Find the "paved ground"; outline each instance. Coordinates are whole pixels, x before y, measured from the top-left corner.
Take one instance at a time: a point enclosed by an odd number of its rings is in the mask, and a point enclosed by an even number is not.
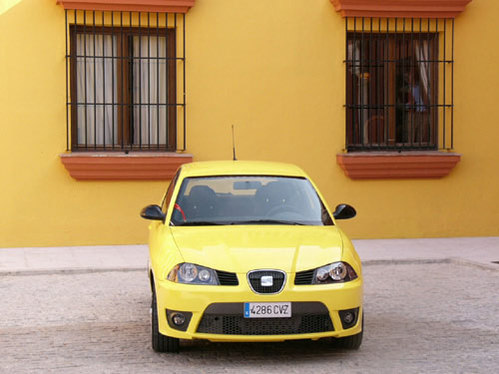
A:
[[[158,372],[181,373],[299,373],[495,373],[499,364],[499,303],[497,295],[499,271],[466,264],[441,262],[408,263],[372,262],[364,268],[365,281],[366,335],[360,351],[350,352],[332,349],[328,341],[256,344],[184,343],[180,355],[155,354],[150,347],[149,322],[149,293],[145,271],[139,270],[124,271],[33,273],[0,273],[0,373],[50,372],[55,373],[149,373]]]

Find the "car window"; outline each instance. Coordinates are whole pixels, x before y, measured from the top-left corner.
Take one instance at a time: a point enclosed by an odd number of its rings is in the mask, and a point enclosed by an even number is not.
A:
[[[161,206],[163,212],[166,213],[167,210],[171,199],[173,194],[174,189],[179,175],[180,174],[180,170],[178,170],[171,182],[164,196]]]
[[[214,177],[196,177],[183,179],[175,204],[174,212],[171,219],[172,225],[231,225],[256,224],[332,225],[333,222],[313,186],[306,178],[273,176],[218,176]]]

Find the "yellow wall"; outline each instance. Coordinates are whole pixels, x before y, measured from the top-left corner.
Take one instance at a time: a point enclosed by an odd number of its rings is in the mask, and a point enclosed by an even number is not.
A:
[[[499,153],[496,146],[499,135],[499,123],[496,115],[499,53],[497,49],[499,2],[492,0],[474,0],[456,20],[455,46],[454,115],[455,151],[463,155],[462,160],[449,176],[441,179],[354,181],[347,178],[336,163],[335,155],[344,148],[344,54],[345,46],[344,21],[335,11],[329,0],[198,0],[187,16],[187,150],[197,160],[229,159],[232,155],[230,125],[235,124],[239,158],[290,162],[300,165],[313,177],[332,207],[339,202],[351,202],[359,212],[357,219],[340,223],[353,238],[460,236],[499,235]],[[22,0],[0,15],[0,208],[0,247],[144,243],[147,237],[146,223],[137,214],[145,204],[158,202],[168,182],[84,182],[72,180],[58,158],[66,146],[64,10],[53,0]]]

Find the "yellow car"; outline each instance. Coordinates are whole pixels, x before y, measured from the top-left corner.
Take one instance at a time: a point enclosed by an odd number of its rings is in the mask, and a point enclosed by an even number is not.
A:
[[[293,165],[267,162],[230,161],[189,163],[180,168],[168,188],[160,205],[149,205],[142,210],[141,217],[151,220],[149,241],[150,253],[149,272],[152,294],[152,347],[157,352],[178,352],[180,339],[200,339],[230,342],[282,341],[296,339],[317,339],[329,337],[340,347],[356,350],[361,344],[363,324],[361,262],[350,240],[335,224],[335,220],[355,217],[356,212],[350,205],[340,204],[332,214],[323,198],[305,172]]]

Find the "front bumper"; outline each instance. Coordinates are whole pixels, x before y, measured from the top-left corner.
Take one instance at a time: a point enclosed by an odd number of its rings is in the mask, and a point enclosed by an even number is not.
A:
[[[168,281],[157,281],[155,286],[157,298],[159,330],[164,335],[184,339],[206,339],[212,341],[280,341],[298,339],[317,339],[325,337],[342,337],[356,334],[361,331],[362,311],[362,278],[346,283],[319,285],[294,285],[294,280],[288,282],[279,294],[256,294],[250,288],[243,274],[238,274],[239,286],[216,286],[180,284]],[[243,306],[244,302],[291,302],[293,313],[291,318],[267,318],[249,319],[243,317]],[[187,324],[179,328],[171,328],[171,311],[184,312],[189,316]],[[352,327],[343,328],[340,311],[356,309],[356,319]],[[170,314],[170,324],[167,319],[167,309]]]

